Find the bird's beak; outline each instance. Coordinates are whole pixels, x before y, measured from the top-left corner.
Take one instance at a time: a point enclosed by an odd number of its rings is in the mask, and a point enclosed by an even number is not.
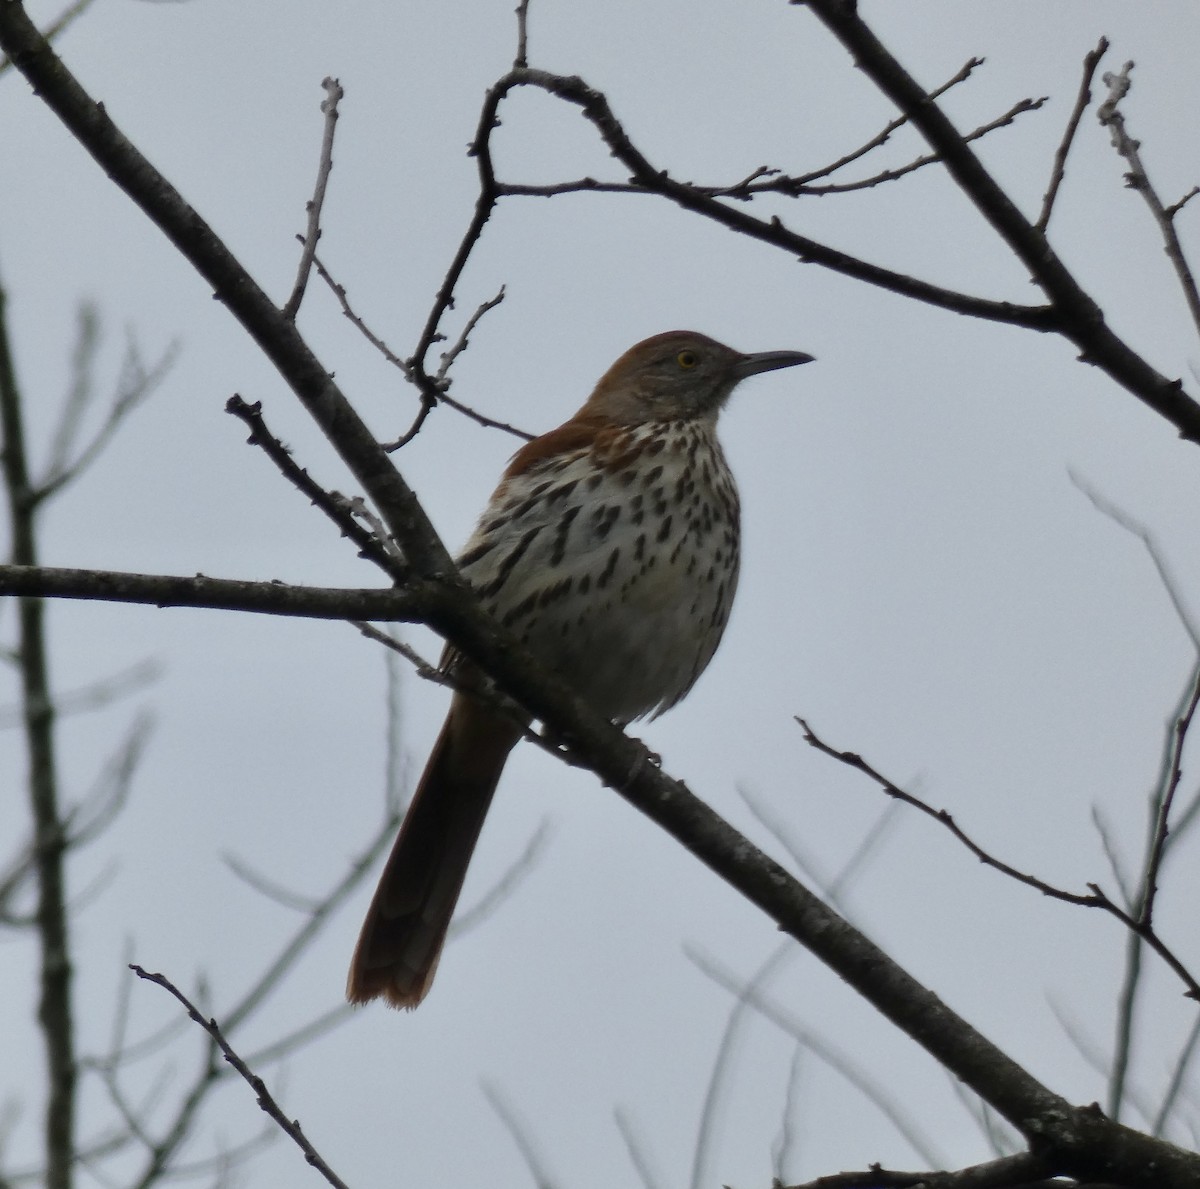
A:
[[[814,361],[815,357],[807,353],[792,351],[769,351],[742,355],[734,362],[731,369],[734,376],[738,381],[760,373],[795,366]]]

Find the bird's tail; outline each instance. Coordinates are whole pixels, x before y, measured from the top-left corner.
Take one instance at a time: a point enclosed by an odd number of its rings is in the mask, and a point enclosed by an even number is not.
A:
[[[447,932],[479,834],[508,755],[522,733],[517,723],[468,695],[456,692],[447,718],[414,795],[368,911],[351,963],[346,992],[350,1003],[361,1004],[383,996],[393,1007],[417,1007],[430,988]]]

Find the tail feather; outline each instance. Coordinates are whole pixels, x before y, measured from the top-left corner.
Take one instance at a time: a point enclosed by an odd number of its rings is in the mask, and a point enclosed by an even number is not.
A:
[[[351,963],[346,992],[350,1003],[361,1004],[383,996],[392,1006],[410,1008],[417,1006],[429,990],[473,851],[509,752],[520,736],[520,726],[468,695],[457,693],[417,788],[370,905]]]

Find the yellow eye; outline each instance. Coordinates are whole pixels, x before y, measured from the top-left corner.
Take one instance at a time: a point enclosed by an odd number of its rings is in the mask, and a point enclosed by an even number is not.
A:
[[[677,353],[676,360],[681,369],[690,370],[696,367],[699,362],[698,356],[692,350],[684,350]]]

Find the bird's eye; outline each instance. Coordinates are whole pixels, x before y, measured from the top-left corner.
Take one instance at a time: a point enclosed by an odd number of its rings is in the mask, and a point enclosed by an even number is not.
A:
[[[681,369],[690,370],[696,367],[699,362],[698,356],[692,350],[684,350],[677,353],[676,360]]]

